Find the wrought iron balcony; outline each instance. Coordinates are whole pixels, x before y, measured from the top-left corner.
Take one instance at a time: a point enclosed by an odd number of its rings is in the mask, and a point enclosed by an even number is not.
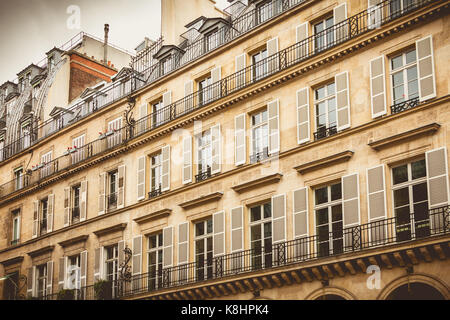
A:
[[[337,134],[337,128],[336,126],[333,126],[329,127],[319,127],[319,128],[314,134],[314,139],[317,140],[318,140]]]
[[[161,195],[162,193],[162,188],[160,184],[159,187],[155,189],[154,189],[148,193],[150,199],[153,198],[154,198]]]
[[[211,171],[211,167],[208,166],[206,171],[202,172],[201,172],[195,176],[196,182],[200,182],[205,180],[211,177],[212,176]]]
[[[268,147],[264,147],[262,151],[254,153],[255,154],[250,155],[250,161],[251,163],[255,163],[260,162],[268,158],[269,158]]]
[[[14,246],[20,243],[20,239],[14,239],[16,240],[11,240],[10,245],[13,246]]]
[[[415,98],[398,103],[391,106],[391,114],[394,114],[402,112],[413,108],[419,105],[419,97]]]
[[[115,209],[117,206],[117,199],[118,193],[116,192],[112,193],[111,192],[108,196],[107,194],[107,201],[108,209]]]
[[[80,208],[78,207],[73,207],[72,210],[72,223],[76,223],[79,222],[80,218]]]

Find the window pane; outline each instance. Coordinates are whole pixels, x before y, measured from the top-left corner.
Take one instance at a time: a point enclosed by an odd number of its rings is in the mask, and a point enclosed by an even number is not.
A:
[[[332,222],[342,221],[342,205],[336,205],[332,207]]]
[[[315,192],[315,199],[316,205],[328,202],[328,198],[327,187],[322,187],[324,188],[316,189]]]
[[[412,99],[418,97],[418,82],[416,79],[415,81],[409,82],[408,85],[408,99]]]
[[[411,163],[412,175],[412,179],[416,179],[418,178],[425,177],[426,175],[426,168],[425,161],[424,159],[422,160]]]
[[[332,83],[328,85],[327,88],[327,95],[330,96],[328,95],[333,95],[335,92],[335,85],[336,84]]]
[[[341,188],[341,183],[339,183],[331,186],[331,201],[337,200],[341,199],[342,195]]]
[[[402,183],[408,181],[408,174],[407,165],[403,165],[392,169],[393,175],[393,183],[396,184]]]
[[[272,229],[271,231],[271,223],[269,222],[270,223],[265,223],[264,226],[264,238],[268,238],[271,237],[272,234],[271,233]]]
[[[207,220],[207,232],[208,234],[213,232],[213,224],[212,219],[208,219],[210,220]]]
[[[403,84],[403,73],[401,72],[399,72],[392,75],[393,82],[393,86],[396,87],[402,84]]]
[[[204,234],[204,224],[202,221],[201,223],[197,223],[196,226],[196,236],[200,236]]]
[[[427,200],[427,184],[425,183],[420,183],[422,184],[414,185],[413,188],[413,201],[414,203]]]
[[[417,67],[413,66],[415,67],[408,68],[407,71],[407,77],[408,81],[410,81],[416,79],[417,79]]]
[[[404,101],[404,88],[402,84],[401,86],[394,88],[394,102],[397,103],[403,101]]]
[[[325,97],[325,87],[322,87],[320,88],[316,90],[315,89],[315,94],[316,100],[317,100],[321,99]]]
[[[251,229],[251,241],[261,240],[261,226],[259,225],[255,226],[252,226]]]
[[[328,222],[328,208],[322,208],[324,209],[316,210],[316,225],[318,225],[318,226],[323,224],[327,224]]]
[[[402,66],[403,62],[402,64],[402,56],[399,56],[391,59],[391,64],[392,70],[394,70]]]
[[[324,102],[320,103],[316,106],[316,114],[320,116],[320,115],[324,115],[326,112],[326,103]]]
[[[271,203],[268,203],[264,204],[264,218],[268,218],[271,217]]]
[[[331,98],[333,99],[329,99],[328,102],[328,108],[329,112],[332,111],[336,110],[336,102],[335,98]]]
[[[406,64],[408,64],[416,61],[416,50],[413,50],[407,53],[406,54]]]
[[[397,190],[394,191],[394,206],[397,207],[410,204],[409,203],[409,196],[408,187],[404,188]]]
[[[252,222],[256,221],[261,220],[261,210],[260,206],[255,207],[251,208],[251,222]]]
[[[200,254],[204,252],[204,241],[203,239],[201,240],[197,240],[196,243],[196,254]]]

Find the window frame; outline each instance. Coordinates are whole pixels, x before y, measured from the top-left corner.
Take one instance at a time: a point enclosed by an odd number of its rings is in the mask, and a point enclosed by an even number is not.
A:
[[[158,190],[163,187],[162,186],[162,151],[157,152],[159,153],[155,153],[150,156],[150,191],[154,191]],[[159,162],[155,164],[153,163],[153,159],[159,159]],[[155,169],[155,172],[159,172],[159,175],[155,175],[158,177],[155,177],[154,172]]]
[[[21,222],[21,210],[22,209],[18,208],[17,209],[13,209],[11,212],[12,219],[11,230],[11,245],[14,245],[19,243],[20,242]]]
[[[211,170],[212,166],[212,134],[211,129],[208,129],[196,135],[196,139],[197,163],[197,174],[200,174],[208,172],[208,166]],[[207,155],[205,159],[206,159],[206,163],[203,162],[204,157],[201,157],[203,151],[206,151]],[[205,138],[207,138],[207,143],[205,144],[203,143]],[[205,163],[206,169],[202,168]],[[201,140],[201,145],[200,143]]]
[[[213,238],[214,234],[213,223],[213,219],[211,216],[200,221],[194,222],[194,259],[196,267],[196,278],[203,278],[202,280],[211,279],[213,274],[213,254],[214,250],[213,245]],[[200,254],[197,253],[197,246],[198,241],[203,241],[203,252]],[[197,235],[197,225],[203,224],[204,231],[202,235]],[[203,265],[199,265],[200,263],[198,258],[201,254],[203,257]],[[212,250],[208,251],[208,241],[211,241],[211,249]],[[210,232],[208,232],[208,222],[211,222],[211,227]],[[201,275],[201,269],[203,272],[203,277]],[[207,259],[210,254],[211,259]]]
[[[319,20],[314,21],[311,25],[312,25],[312,30],[313,36],[315,36],[320,33],[324,33],[324,35],[316,38],[313,42],[313,48],[314,52],[321,52],[326,50],[332,46],[334,46],[333,45],[335,41],[335,32],[334,28],[332,28],[334,25],[334,14],[330,13],[323,18]],[[323,24],[323,28],[320,32],[316,32],[316,28],[319,24]],[[323,39],[323,45],[319,46],[318,47],[317,41],[319,41],[319,39]],[[327,20],[328,22],[331,18],[332,22],[331,26],[327,26]],[[330,35],[330,33],[332,38],[331,41],[331,45],[329,42],[328,36]],[[323,32],[328,29],[329,29],[327,32]]]
[[[163,283],[163,278],[162,274],[163,268],[163,251],[164,247],[163,240],[163,231],[158,232],[147,236],[147,272],[149,276],[148,279],[148,288],[156,289],[160,287]],[[155,236],[156,242],[156,246],[151,249],[151,238]],[[151,262],[150,255],[155,252],[156,263],[152,264]],[[151,274],[150,268],[153,264],[155,267],[155,273],[154,278]],[[154,288],[150,285],[151,280],[154,280]]]
[[[261,109],[250,114],[250,135],[251,143],[250,156],[255,155],[259,153],[263,153],[265,148],[268,150],[269,146],[269,123],[268,119],[269,117],[268,112],[268,108],[266,107],[263,109]],[[263,139],[264,135],[264,133],[261,140],[261,142],[265,141],[266,146],[262,142],[263,147],[259,149],[260,148],[257,149],[255,145],[255,130],[260,129],[258,128],[263,128],[264,126],[268,129],[266,129],[267,135],[267,139]],[[257,116],[261,114],[261,121],[259,124],[255,125],[253,123],[253,118]],[[264,112],[266,114],[266,118],[263,122],[263,116]]]
[[[269,70],[268,65],[268,61],[259,65],[256,65],[259,63],[264,60],[268,57],[268,50],[266,46],[265,46],[250,54],[251,60],[251,64],[252,68],[251,75],[251,81],[257,81],[263,78],[267,75],[268,75]],[[257,57],[260,56],[260,58]]]
[[[389,81],[391,93],[391,101],[392,105],[400,104],[411,99],[419,99],[419,80],[417,58],[417,51],[415,47],[411,47],[403,50],[399,53],[389,57]],[[417,82],[417,93],[415,98],[409,98],[409,86],[408,86],[410,82],[408,78],[408,69],[411,69],[415,67],[416,69],[416,77],[415,81]],[[395,95],[394,78],[394,74],[399,74],[397,73],[402,73],[403,98],[403,101],[395,102]],[[402,66],[394,70],[392,64],[392,60],[401,56],[402,58]],[[414,62],[407,64],[406,57],[407,54],[414,51],[415,53],[415,58]]]
[[[336,85],[335,81],[330,81],[314,88],[313,89],[313,98],[314,114],[314,118],[315,132],[319,132],[319,127],[317,121],[318,119],[317,108],[319,104],[325,102],[325,106],[326,110],[325,114],[326,122],[325,131],[334,127],[337,133],[337,102],[336,89]],[[334,111],[336,115],[335,122],[334,126],[330,126],[330,121],[329,116],[330,114],[329,101],[334,99],[335,103]],[[323,98],[316,100],[316,93],[320,88],[325,88],[325,94]],[[334,90],[333,94],[328,94],[328,89],[330,85],[334,85]]]
[[[272,216],[272,204],[271,200],[261,203],[249,206],[248,209],[249,248],[252,253],[255,253],[256,249],[252,248],[252,243],[257,242],[252,240],[252,228],[259,225],[261,234],[261,238],[258,240],[261,245],[259,254],[253,254],[251,258],[251,266],[256,269],[263,268],[261,269],[267,268],[272,266],[274,261],[273,250],[273,238],[272,229],[273,225]],[[266,251],[268,247],[264,245],[267,238],[265,237],[264,230],[266,224],[270,224],[269,231],[270,229],[270,250]],[[255,221],[252,221],[252,209],[259,206],[261,215],[259,220]],[[270,217],[264,217],[264,206],[269,204],[270,208]],[[253,259],[259,256],[261,258],[260,267],[256,266]],[[267,267],[266,258],[270,258],[270,266]]]

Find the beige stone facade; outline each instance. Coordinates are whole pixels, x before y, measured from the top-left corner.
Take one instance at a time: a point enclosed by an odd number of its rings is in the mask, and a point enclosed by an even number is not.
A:
[[[327,298],[362,299],[401,298],[405,284],[415,283],[422,287],[410,290],[413,298],[420,290],[448,300],[450,280],[448,147],[450,130],[448,1],[368,1],[356,1],[295,0],[289,1],[249,1],[249,5],[232,11],[232,16],[207,16],[199,27],[205,52],[190,60],[179,60],[181,43],[164,43],[159,52],[160,61],[149,69],[162,71],[155,77],[146,72],[128,80],[139,84],[131,91],[1,163],[0,181],[8,187],[18,166],[32,168],[51,149],[54,161],[29,174],[38,177],[23,188],[0,190],[0,276],[26,275],[22,295],[55,299],[62,288],[70,289],[75,282],[77,299],[98,299],[94,284],[103,278],[113,299],[316,299]],[[207,37],[252,20],[255,26],[211,40]],[[75,138],[84,134],[84,146],[64,155]],[[131,278],[122,281],[120,269],[127,262]],[[12,296],[6,281],[0,281],[4,299]],[[128,124],[125,113],[130,107],[137,122]],[[19,238],[13,236],[15,216],[19,215]],[[123,248],[131,249],[130,261]],[[190,54],[188,41],[183,54]]]

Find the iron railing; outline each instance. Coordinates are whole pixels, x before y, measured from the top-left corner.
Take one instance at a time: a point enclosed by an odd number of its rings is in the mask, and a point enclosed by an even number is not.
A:
[[[419,105],[420,104],[419,99],[420,98],[416,97],[393,105],[391,107],[391,114],[394,114],[402,112],[413,108]]]
[[[262,151],[258,152],[255,153],[250,155],[250,162],[252,163],[256,163],[264,160],[269,158],[268,147],[264,147]]]
[[[328,49],[373,29],[377,26],[384,24],[413,11],[431,2],[431,0],[420,0],[413,2],[404,8],[401,12],[395,11],[395,14],[389,14],[391,0],[380,2],[376,7],[380,15],[374,15],[373,10],[365,10],[321,32],[309,37],[266,58],[253,65],[249,66],[214,83],[138,120],[133,124],[108,133],[114,137],[102,135],[100,139],[94,141],[80,148],[85,150],[83,158],[87,159],[112,149],[124,142],[130,140],[170,122],[171,121],[194,111],[221,98],[240,90],[294,65],[299,63],[322,52],[322,49],[316,50],[314,46],[321,39],[331,32],[335,35],[334,41],[329,41],[327,45]],[[79,113],[73,112],[82,118],[91,113],[82,110],[98,110],[110,103],[122,98],[131,92],[131,82],[126,82],[125,94],[120,94],[121,83],[115,83],[98,94],[94,94],[91,99],[76,106]],[[53,174],[69,168],[74,165],[69,157],[64,156],[54,160]],[[13,187],[14,182],[10,181],[0,186],[0,199],[16,191]],[[32,171],[23,187],[36,184],[39,180],[49,176],[37,177]],[[254,77],[254,69],[258,70],[258,77]],[[378,17],[375,21],[373,17]]]
[[[324,138],[329,137],[335,134],[337,134],[337,128],[336,126],[333,126],[329,127],[319,127],[319,129],[315,132],[314,133],[314,138],[315,140],[319,140]]]
[[[195,178],[196,182],[200,182],[206,180],[212,176],[211,172],[211,168],[209,165],[206,170],[201,172],[196,175],[195,174]]]
[[[117,207],[118,194],[119,193],[115,192],[107,195],[107,200],[108,208],[109,210],[114,209],[118,208]]]
[[[152,190],[148,193],[149,199],[154,198],[161,195],[162,193],[162,188],[160,184],[159,187],[156,188]]]

